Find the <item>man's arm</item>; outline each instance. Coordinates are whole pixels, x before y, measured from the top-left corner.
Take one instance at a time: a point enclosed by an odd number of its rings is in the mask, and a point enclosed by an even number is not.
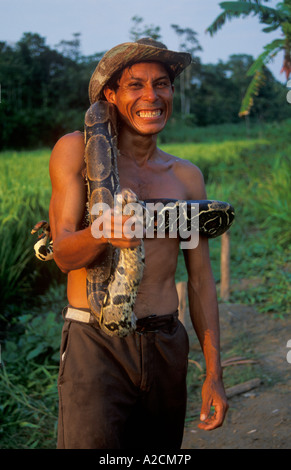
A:
[[[119,247],[137,246],[141,240],[127,239],[122,232],[122,226],[116,231],[117,237],[113,239],[113,226],[111,212],[106,220],[107,226],[103,228],[109,233],[108,237],[94,238],[89,227],[81,230],[87,198],[87,190],[84,178],[84,141],[81,133],[77,132],[62,137],[55,146],[52,152],[50,162],[50,174],[52,186],[52,195],[50,205],[49,216],[54,246],[54,258],[61,271],[66,272],[85,267],[103,252],[108,241]]]
[[[222,370],[220,360],[220,341],[219,316],[215,282],[213,276],[210,262],[208,242],[207,238],[200,236],[198,246],[194,249],[187,249],[183,250],[188,276],[188,290],[190,314],[192,323],[202,348],[205,359],[206,367],[206,378],[202,390],[202,405],[200,417],[202,423],[198,424],[201,429],[210,430],[222,425],[228,407],[222,380]],[[196,200],[207,199],[203,177],[200,171],[197,167],[190,165],[187,169],[187,174],[185,174],[185,183],[189,192],[189,199]],[[211,405],[215,408],[214,415],[210,415]]]

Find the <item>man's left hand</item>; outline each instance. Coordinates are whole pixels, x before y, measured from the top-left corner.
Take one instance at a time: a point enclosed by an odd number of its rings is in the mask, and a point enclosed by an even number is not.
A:
[[[225,393],[223,384],[222,379],[216,379],[207,376],[202,388],[202,404],[200,416],[200,420],[203,421],[197,426],[201,429],[206,430],[212,430],[218,427],[222,426],[228,407],[227,399]],[[214,407],[214,411],[212,415],[211,411],[211,407]]]

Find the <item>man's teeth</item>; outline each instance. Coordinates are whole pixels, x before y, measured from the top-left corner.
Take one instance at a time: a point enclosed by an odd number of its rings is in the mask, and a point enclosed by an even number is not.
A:
[[[161,114],[161,110],[155,110],[153,111],[141,111],[137,112],[137,115],[143,118],[153,117],[160,116]]]

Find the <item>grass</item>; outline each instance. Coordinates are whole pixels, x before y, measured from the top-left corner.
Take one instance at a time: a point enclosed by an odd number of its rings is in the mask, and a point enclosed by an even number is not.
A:
[[[1,259],[0,278],[2,362],[0,394],[0,448],[54,448],[56,438],[58,353],[62,320],[60,313],[65,303],[65,279],[55,267],[54,263],[42,263],[36,260],[33,253],[34,238],[30,234],[31,227],[39,220],[47,219],[51,188],[48,173],[49,149],[32,152],[4,152],[0,154],[0,253]],[[236,208],[236,219],[231,231],[231,282],[232,288],[230,302],[240,302],[254,305],[258,310],[280,317],[290,314],[291,296],[290,212],[291,204],[290,181],[291,155],[289,142],[291,120],[278,124],[247,128],[243,125],[217,126],[212,128],[184,130],[171,136],[179,143],[166,143],[161,139],[160,145],[165,151],[190,160],[201,168],[204,175],[209,199],[229,200]],[[193,354],[189,358],[201,364],[201,369],[192,362],[189,366],[188,386],[191,392],[200,393],[204,370],[201,353]],[[219,288],[220,276],[220,238],[209,241],[214,276]],[[252,376],[254,368],[245,367],[226,372],[226,385],[231,386],[233,381],[246,380]],[[187,272],[180,252],[176,278],[180,280],[186,280]],[[244,349],[241,342],[237,342],[237,352]]]
[[[34,256],[33,244],[36,240],[37,235],[31,236],[30,231],[36,222],[43,219],[47,219],[51,191],[51,187],[48,170],[50,150],[42,150],[29,152],[3,152],[0,156],[0,254],[1,258],[0,277],[0,292],[1,320],[11,320],[7,312],[7,305],[14,303],[18,300],[22,302],[24,298],[31,299],[38,293],[48,288],[53,279],[60,279],[60,274],[53,263],[41,266]]]

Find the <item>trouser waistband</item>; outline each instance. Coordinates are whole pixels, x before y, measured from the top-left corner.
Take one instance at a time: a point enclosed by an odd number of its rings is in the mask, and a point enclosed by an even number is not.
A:
[[[63,315],[64,319],[73,320],[79,321],[83,323],[96,323],[97,321],[96,317],[93,315],[89,309],[78,309],[69,305],[65,307],[63,311]]]
[[[136,325],[136,331],[141,333],[147,331],[155,331],[166,326],[170,326],[175,324],[178,319],[178,310],[171,314],[163,315],[159,316],[154,314],[137,320]],[[89,309],[78,309],[74,307],[66,306],[63,312],[63,316],[65,319],[78,321],[84,323],[98,325],[98,319],[93,315]]]

